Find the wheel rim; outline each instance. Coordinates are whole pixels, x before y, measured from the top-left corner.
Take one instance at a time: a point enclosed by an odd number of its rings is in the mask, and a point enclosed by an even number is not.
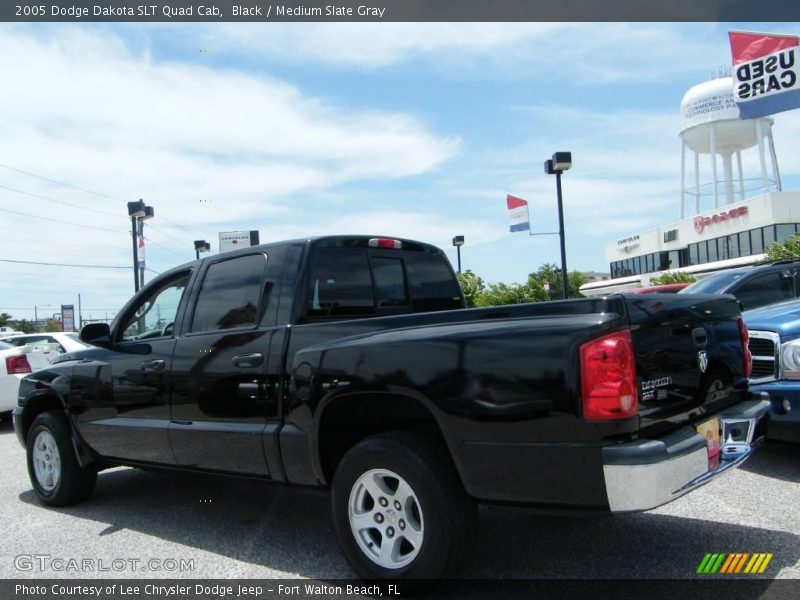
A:
[[[49,492],[55,489],[60,481],[61,473],[60,455],[54,436],[48,431],[41,431],[37,435],[34,441],[33,456],[33,461],[34,471],[37,482],[42,489]]]
[[[375,564],[388,569],[400,569],[411,563],[417,556],[422,546],[424,538],[424,524],[422,511],[417,495],[413,489],[402,477],[387,469],[373,469],[362,474],[353,485],[348,504],[348,515],[352,533],[361,551]]]

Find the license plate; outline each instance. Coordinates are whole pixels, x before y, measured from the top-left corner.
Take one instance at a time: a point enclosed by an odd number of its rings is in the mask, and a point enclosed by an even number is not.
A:
[[[702,423],[696,427],[697,432],[706,438],[709,471],[715,469],[719,466],[721,445],[720,442],[720,427],[718,418],[712,418]]]

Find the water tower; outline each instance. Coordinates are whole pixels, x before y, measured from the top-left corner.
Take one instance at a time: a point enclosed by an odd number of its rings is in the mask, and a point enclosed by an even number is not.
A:
[[[740,119],[738,109],[734,101],[731,77],[724,77],[702,83],[689,89],[681,100],[681,218],[685,218],[686,202],[694,199],[694,215],[712,207],[708,206],[701,208],[701,197],[713,197],[713,208],[720,208],[720,186],[722,187],[725,205],[744,200],[747,192],[755,191],[766,193],[771,190],[780,191],[781,186],[772,133],[773,119],[766,117],[755,119]],[[742,165],[742,152],[757,145],[760,174],[754,169],[745,176]],[[687,185],[687,147],[694,155],[694,185]],[[710,174],[704,169],[701,175],[701,154],[710,157]],[[746,189],[746,182],[756,182],[755,186]],[[721,159],[722,176],[720,179],[718,166]],[[736,163],[736,175],[734,176],[734,156]]]

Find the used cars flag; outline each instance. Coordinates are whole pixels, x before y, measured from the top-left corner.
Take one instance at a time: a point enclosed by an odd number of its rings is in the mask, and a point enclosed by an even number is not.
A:
[[[800,107],[800,38],[794,36],[732,31],[729,34],[733,64],[733,93],[742,119],[756,118]]]
[[[528,205],[527,201],[512,195],[507,195],[507,207],[509,212],[510,222],[510,232],[526,231],[530,231]]]

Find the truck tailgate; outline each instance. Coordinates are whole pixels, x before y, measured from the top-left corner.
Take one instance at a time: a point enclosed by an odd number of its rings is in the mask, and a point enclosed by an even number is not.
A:
[[[625,295],[634,348],[639,389],[640,434],[657,435],[682,423],[701,420],[705,414],[719,411],[741,399],[747,388],[742,330],[739,307],[734,297],[729,295]]]

